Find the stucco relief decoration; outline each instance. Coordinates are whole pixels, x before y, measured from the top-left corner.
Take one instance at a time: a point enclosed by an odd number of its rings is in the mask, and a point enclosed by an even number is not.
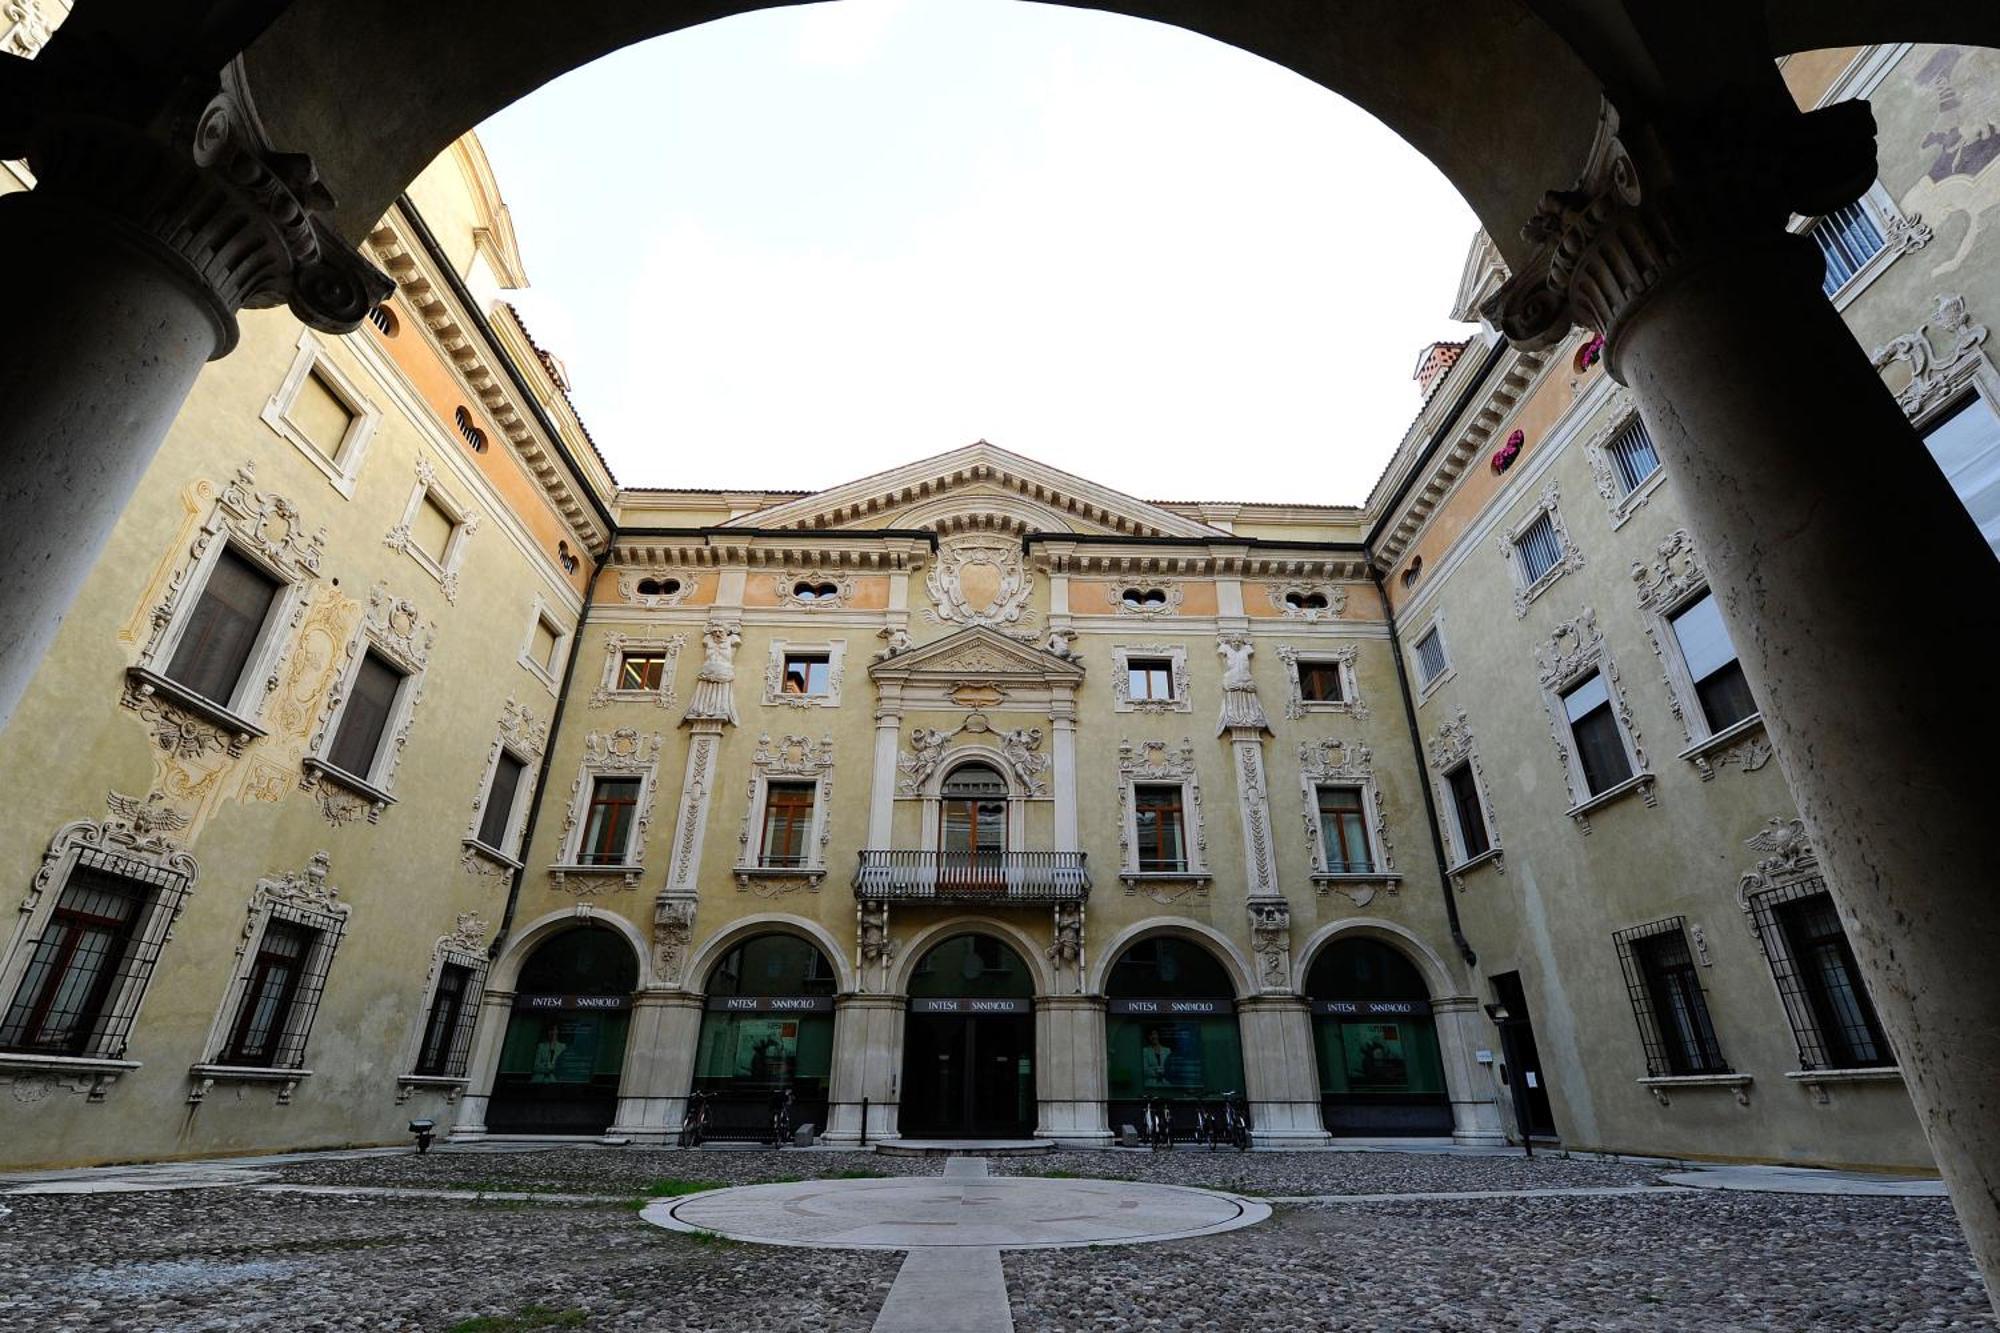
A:
[[[1656,796],[1641,736],[1624,696],[1620,674],[1596,622],[1594,610],[1585,608],[1573,619],[1557,625],[1546,642],[1537,648],[1538,677],[1550,718],[1551,737],[1572,807],[1582,805],[1592,798],[1578,762],[1571,752],[1572,732],[1561,695],[1595,672],[1602,676],[1616,721],[1631,749],[1631,759],[1638,788],[1645,805],[1655,805]],[[1574,812],[1572,817],[1583,833],[1591,831],[1586,813]]]
[[[857,924],[857,963],[864,976],[869,968],[885,971],[900,951],[890,932],[889,917],[889,904],[885,902],[864,902],[858,905]]]
[[[871,661],[879,662],[886,661],[912,649],[914,645],[912,637],[904,626],[888,626],[879,631],[877,637],[884,641],[884,647],[873,654]]]
[[[1556,480],[1550,480],[1535,505],[1512,531],[1501,534],[1496,538],[1500,553],[1515,574],[1516,591],[1512,602],[1517,618],[1525,616],[1529,606],[1565,574],[1584,568],[1585,560],[1568,532],[1560,511],[1560,488]],[[1560,550],[1557,559],[1538,578],[1526,579],[1517,543],[1546,514]]]
[[[615,631],[605,639],[605,658],[600,683],[587,700],[587,707],[600,708],[614,702],[646,702],[662,708],[670,707],[677,699],[674,680],[679,655],[686,642],[686,636],[678,634],[664,637],[637,636]],[[627,653],[657,654],[665,659],[660,672],[660,684],[656,689],[630,685],[623,677],[624,659]]]
[[[1076,903],[1058,903],[1054,908],[1051,942],[1046,951],[1046,955],[1059,971],[1070,969],[1080,969],[1083,956],[1085,922],[1083,905]]]
[[[1217,734],[1241,728],[1264,731],[1269,729],[1268,720],[1258,696],[1255,678],[1251,666],[1254,646],[1248,635],[1228,634],[1217,638],[1217,653],[1223,659],[1222,698]]]
[[[660,609],[681,604],[693,593],[697,584],[697,577],[690,571],[671,568],[625,568],[618,571],[617,578],[621,599],[649,609]]]
[[[483,771],[487,776],[472,799],[470,819],[465,836],[468,844],[461,856],[461,867],[467,872],[484,877],[504,878],[511,873],[511,867],[479,853],[469,845],[479,834],[491,775],[503,750],[511,750],[529,769],[541,756],[547,744],[548,722],[510,696],[503,705],[494,740],[489,747]]]
[[[1646,505],[1664,477],[1665,467],[1659,467],[1628,492],[1608,453],[1609,444],[1641,420],[1630,392],[1621,387],[1611,396],[1603,424],[1584,444],[1584,454],[1592,472],[1596,490],[1605,503],[1615,530],[1622,527],[1636,511]]]
[[[1185,645],[1167,642],[1148,642],[1116,645],[1113,650],[1112,688],[1117,711],[1148,713],[1191,712],[1191,686]],[[1169,663],[1171,692],[1168,698],[1136,698],[1132,697],[1129,663],[1134,658],[1163,660]]]
[[[1251,874],[1248,890],[1253,896],[1277,892],[1268,819],[1269,804],[1264,782],[1261,746],[1240,741],[1236,746],[1238,759],[1240,815],[1247,835]]]
[[[1028,605],[1033,589],[1033,579],[1017,539],[997,533],[974,533],[945,540],[925,577],[931,605],[923,613],[934,623],[986,626],[1017,637],[1030,637],[1036,614]]]
[[[895,795],[901,800],[924,797],[932,779],[945,759],[952,740],[963,733],[990,734],[999,745],[1003,759],[1028,798],[1040,798],[1048,796],[1046,776],[1052,761],[1042,750],[1044,734],[1041,728],[1018,728],[996,733],[983,715],[974,713],[961,726],[951,729],[916,727],[909,734],[911,749],[899,753],[897,761],[898,777]]]
[[[689,892],[689,882],[696,870],[697,851],[702,835],[711,790],[710,770],[719,739],[713,734],[696,734],[692,740],[676,846],[673,857],[673,884]]]
[[[390,791],[422,698],[424,676],[435,637],[435,627],[425,622],[412,601],[392,595],[383,584],[373,586],[359,632],[348,640],[339,682],[326,693],[308,746],[307,762],[298,782],[302,790],[314,792],[324,816],[336,827],[352,822],[362,812],[371,823],[378,822],[384,802],[380,795]],[[364,656],[371,649],[379,653],[409,678],[390,720],[393,730],[384,739],[385,758],[378,763],[376,775],[343,775],[318,759],[329,751],[333,731]],[[353,778],[368,783],[371,790],[340,792],[329,790],[328,779],[353,787]]]
[[[1739,878],[1738,901],[1746,915],[1751,933],[1763,950],[1767,946],[1755,923],[1753,899],[1759,894],[1786,887],[1821,874],[1819,862],[1802,820],[1795,817],[1773,816],[1767,819],[1765,827],[1744,841],[1746,846],[1762,854],[1753,869],[1743,872]]]
[[[1148,578],[1135,581],[1108,581],[1104,585],[1115,614],[1148,618],[1169,617],[1178,614],[1184,602],[1185,588],[1179,581]]]
[[[1282,900],[1251,902],[1248,907],[1252,931],[1252,950],[1258,960],[1260,981],[1263,990],[1277,992],[1289,991],[1291,976],[1291,919],[1289,905]]]
[[[1206,866],[1207,842],[1195,751],[1190,738],[1184,738],[1177,747],[1162,740],[1119,740],[1118,769],[1120,780],[1120,859],[1127,895],[1141,892],[1158,903],[1168,903],[1207,893]],[[1172,782],[1184,786],[1186,834],[1191,850],[1188,860],[1191,877],[1174,883],[1154,882],[1137,870],[1137,852],[1134,843],[1134,788],[1139,784]]]
[[[697,673],[695,686],[682,721],[713,720],[735,725],[738,720],[733,698],[734,659],[742,640],[739,627],[733,623],[716,622],[707,626],[703,635],[704,660]]]
[[[899,754],[897,761],[898,774],[897,796],[907,798],[919,797],[941,761],[955,732],[934,728],[916,727],[910,733],[911,750]]]
[[[1466,712],[1461,708],[1452,719],[1441,725],[1426,748],[1432,773],[1439,780],[1463,763],[1469,765],[1478,791],[1496,868],[1504,874],[1504,859],[1497,855],[1501,846],[1501,835],[1476,746],[1476,740]],[[1462,892],[1465,878],[1457,876],[1454,880]],[[1440,792],[1441,799],[1448,799],[1449,792]]]
[[[838,609],[847,606],[854,595],[855,583],[851,575],[839,570],[804,569],[795,571],[782,571],[772,576],[772,587],[781,605],[808,610]]]
[[[179,881],[176,892],[183,895],[192,887],[197,875],[196,861],[172,835],[189,827],[189,816],[169,805],[165,794],[155,790],[142,799],[113,791],[107,793],[108,817],[102,821],[75,821],[60,828],[52,839],[20,909],[24,913],[34,913],[49,889],[56,886],[55,875],[68,853],[75,849],[96,850],[139,861],[167,872]],[[172,909],[178,914],[178,898]]]
[[[1971,320],[1962,294],[1940,294],[1929,317],[1918,328],[1893,339],[1876,350],[1872,359],[1878,371],[1901,366],[1909,381],[1895,389],[1897,400],[1907,415],[1916,417],[1955,394],[1987,361],[1982,349],[1990,333],[1986,325]]]
[[[1080,657],[1074,646],[1078,636],[1075,630],[1065,626],[1058,626],[1049,628],[1042,645],[1043,651],[1066,661],[1079,661]]]
[[[639,777],[640,785],[625,862],[579,875],[580,866],[571,864],[558,868],[551,878],[557,888],[581,894],[603,891],[614,880],[626,888],[636,887],[642,872],[641,864],[657,785],[657,765],[664,738],[658,733],[644,735],[629,726],[606,732],[589,732],[584,739],[584,753],[576,776],[572,781],[563,826],[566,860],[574,856],[575,838],[585,816],[588,798],[597,778],[607,776]]]
[[[844,682],[846,640],[838,639],[829,642],[805,643],[774,640],[770,643],[764,677],[763,705],[800,709],[839,706]],[[788,692],[785,688],[785,657],[792,652],[825,653],[828,659],[826,689],[818,693]]]
[[[1941,46],[1913,77],[1917,87],[1935,90],[1937,110],[1911,155],[1931,162],[1927,172],[1897,201],[1902,214],[1913,221],[1928,216],[1941,228],[1956,214],[1966,217],[1966,232],[1956,251],[1936,265],[1933,278],[1957,270],[1972,252],[1975,241],[2000,204],[2000,120],[2000,59],[1992,51],[1960,46]]]
[[[1338,619],[1344,612],[1348,595],[1347,590],[1339,584],[1328,581],[1305,581],[1293,580],[1265,584],[1266,594],[1273,609],[1285,619],[1314,623]]]
[[[352,905],[339,901],[339,890],[329,882],[330,856],[324,849],[314,852],[302,869],[258,880],[236,950],[239,959],[259,935],[263,923],[272,908],[285,908],[310,917],[316,917],[337,928],[351,915]]]
[[[669,986],[681,986],[697,907],[694,898],[663,893],[656,899],[652,927],[652,962],[655,975],[662,984]]]
[[[1318,886],[1321,895],[1336,889],[1358,906],[1367,906],[1375,897],[1379,886],[1397,893],[1393,847],[1388,832],[1384,796],[1375,784],[1370,746],[1330,736],[1298,743],[1303,827],[1316,876],[1328,876],[1326,853],[1319,821],[1317,788],[1321,785],[1351,785],[1360,788],[1380,878],[1371,882],[1322,878]]]
[[[1686,676],[1677,646],[1669,646],[1673,630],[1667,619],[1707,588],[1707,577],[1689,532],[1678,528],[1659,543],[1650,561],[1634,561],[1631,567],[1639,607],[1645,614],[1644,630],[1660,667],[1672,711],[1690,747],[1707,740],[1707,727],[1692,683]],[[1746,773],[1760,770],[1774,758],[1774,749],[1760,727],[1755,727],[1724,745],[1684,753],[1703,781],[1711,780],[1719,768],[1734,765]]]
[[[66,0],[7,0],[6,5],[0,7],[0,21],[7,25],[4,38],[0,40],[0,49],[23,58],[32,59],[48,41],[54,28],[67,16],[69,5]],[[60,11],[52,18],[44,13],[45,6]]]
[[[831,837],[831,805],[835,765],[833,737],[825,736],[815,742],[802,735],[790,734],[774,739],[769,733],[759,736],[745,790],[744,813],[739,832],[736,877],[739,887],[753,891],[760,897],[776,897],[804,890],[817,890],[826,873],[826,853]],[[759,787],[773,780],[813,780],[817,786],[814,813],[815,835],[809,843],[804,866],[769,871],[756,866],[755,822],[760,813]]]
[[[484,957],[486,949],[487,923],[472,912],[457,913],[453,930],[438,940],[436,948],[440,952],[453,952],[474,958]]]
[[[1350,643],[1333,648],[1300,650],[1296,645],[1281,645],[1275,650],[1285,669],[1287,687],[1286,718],[1299,719],[1310,713],[1344,714],[1359,720],[1369,717],[1371,711],[1359,693],[1357,671],[1358,647]],[[1298,670],[1301,661],[1311,664],[1331,663],[1337,666],[1341,683],[1341,697],[1336,700],[1304,700]]]
[[[1041,751],[1044,731],[1038,727],[1013,729],[999,734],[1002,752],[1019,783],[1029,797],[1041,797],[1047,792],[1044,776],[1051,764],[1051,758]]]

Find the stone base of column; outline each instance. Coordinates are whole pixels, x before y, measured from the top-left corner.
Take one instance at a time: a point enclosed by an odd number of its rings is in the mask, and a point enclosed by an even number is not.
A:
[[[682,990],[648,989],[635,994],[616,1114],[606,1137],[625,1137],[637,1142],[659,1143],[677,1137],[684,1116],[701,1023],[703,996]]]
[[[1107,1118],[1105,998],[1091,995],[1042,996],[1036,1000],[1036,1078],[1039,1101],[1036,1135],[1070,1147],[1106,1147],[1114,1140]]]
[[[850,994],[837,998],[829,1120],[821,1140],[830,1146],[858,1147],[862,1139],[862,1101],[867,1099],[867,1142],[896,1139],[906,999],[900,995]]]
[[[1238,1016],[1254,1145],[1295,1146],[1324,1144],[1331,1139],[1322,1122],[1308,1002],[1295,995],[1258,995],[1238,1002]]]
[[[1475,998],[1468,996],[1434,998],[1432,1012],[1453,1113],[1453,1143],[1466,1146],[1505,1146],[1509,1141],[1489,1066],[1480,1064],[1475,1056],[1482,1027],[1487,1021]]]

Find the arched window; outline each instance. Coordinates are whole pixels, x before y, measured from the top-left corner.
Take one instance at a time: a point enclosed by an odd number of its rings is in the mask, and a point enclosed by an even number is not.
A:
[[[462,405],[454,409],[454,420],[456,427],[468,445],[477,453],[484,453],[488,446],[486,435],[475,423],[468,409]]]
[[[502,1046],[487,1123],[496,1132],[585,1134],[603,1132],[614,1120],[629,1027],[631,996],[638,983],[638,960],[629,942],[621,933],[602,926],[580,926],[541,942],[522,966],[515,985],[516,1001]]]

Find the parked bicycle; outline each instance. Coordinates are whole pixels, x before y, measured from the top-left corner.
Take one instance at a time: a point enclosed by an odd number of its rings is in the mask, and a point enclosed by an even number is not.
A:
[[[1221,1095],[1220,1102],[1221,1109],[1217,1116],[1216,1137],[1220,1144],[1225,1143],[1240,1152],[1247,1151],[1251,1145],[1250,1130],[1245,1109],[1236,1092],[1232,1090]]]
[[[1154,1150],[1171,1149],[1173,1145],[1172,1111],[1170,1103],[1163,1099],[1155,1098],[1146,1101],[1143,1108],[1141,1132],[1143,1141]]]
[[[788,1087],[772,1094],[771,1131],[774,1146],[783,1149],[791,1139],[794,1131],[793,1116],[793,1091]]]
[[[699,1147],[706,1136],[708,1129],[710,1094],[703,1091],[694,1091],[689,1096],[677,1144],[683,1149]]]

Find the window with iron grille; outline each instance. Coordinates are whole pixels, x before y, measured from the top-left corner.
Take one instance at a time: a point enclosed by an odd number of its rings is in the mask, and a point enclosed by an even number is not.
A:
[[[1750,897],[1751,912],[1795,1037],[1803,1070],[1891,1066],[1895,1061],[1824,880],[1817,875]]]
[[[1135,823],[1137,867],[1140,872],[1184,872],[1188,869],[1183,788],[1172,784],[1143,784],[1135,786],[1133,793]]]
[[[618,865],[627,863],[631,831],[634,825],[641,783],[641,779],[634,777],[598,777],[593,785],[578,856],[579,865]]]
[[[1491,850],[1490,838],[1475,777],[1468,762],[1446,774],[1445,781],[1449,792],[1460,844],[1461,860],[1469,860]]]
[[[38,937],[25,944],[28,960],[0,1024],[0,1050],[76,1057],[121,1058],[167,929],[190,885],[185,875],[93,848],[79,851]]]
[[[1635,416],[1631,423],[1605,446],[1605,452],[1619,485],[1621,497],[1632,493],[1658,470],[1660,463],[1656,450],[1643,421]]]
[[[1562,543],[1549,513],[1543,511],[1513,542],[1520,559],[1526,585],[1532,586],[1557,565],[1563,554]]]
[[[1684,918],[1675,916],[1617,933],[1614,937],[1651,1077],[1730,1073],[1730,1068],[1722,1056],[1686,937]]]
[[[1808,228],[1806,234],[1812,238],[1824,257],[1823,291],[1829,298],[1841,290],[1886,244],[1878,224],[1861,201],[1856,200],[1821,217]]]
[[[303,1067],[307,1043],[344,923],[342,919],[277,902],[266,919],[249,962],[220,1059],[223,1064],[249,1068],[297,1069]]]
[[[414,1071],[418,1075],[436,1077],[461,1077],[465,1071],[470,1041],[475,1024],[479,995],[480,969],[470,961],[447,959],[441,963],[422,1035]]]
[[[1317,788],[1317,802],[1326,872],[1330,874],[1354,873],[1359,874],[1372,873],[1374,868],[1365,828],[1362,792],[1359,787],[1323,785]]]
[[[1448,667],[1448,661],[1438,628],[1434,627],[1417,640],[1415,649],[1423,684],[1427,685],[1438,678]]]
[[[232,701],[281,588],[280,582],[233,549],[225,546],[214,563],[163,675],[208,701],[227,707]]]
[[[758,863],[765,867],[790,868],[807,866],[818,784],[810,782],[773,782],[767,784],[762,837]]]

